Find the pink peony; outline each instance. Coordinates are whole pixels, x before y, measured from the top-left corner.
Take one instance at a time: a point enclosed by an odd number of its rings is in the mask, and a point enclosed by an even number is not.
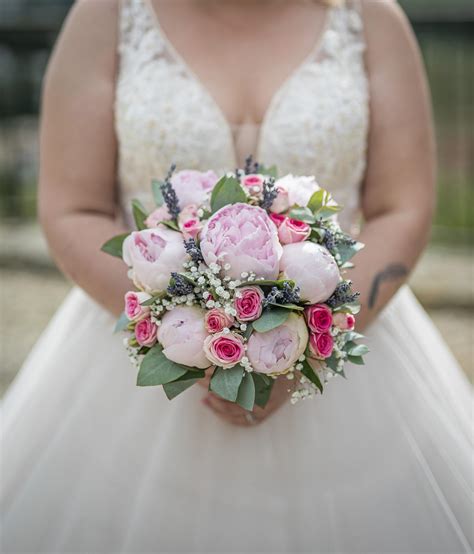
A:
[[[302,316],[292,313],[288,318],[285,323],[276,328],[264,333],[253,332],[248,340],[247,355],[254,370],[261,373],[270,374],[284,373],[292,367],[303,353],[307,345],[308,339],[308,330],[304,319]]]
[[[338,313],[334,314],[333,321],[335,326],[342,330],[353,330],[355,326],[356,319],[355,319],[354,315],[347,313]]]
[[[202,230],[200,247],[206,264],[218,263],[224,268],[225,274],[235,279],[240,279],[242,272],[254,272],[258,278],[274,279],[278,276],[279,268],[279,261],[282,251],[277,234],[277,229],[263,208],[240,203],[223,207],[210,217]],[[230,264],[230,269],[225,268],[225,264]]]
[[[123,244],[123,260],[131,269],[131,277],[137,288],[150,293],[164,291],[168,286],[171,272],[179,272],[183,270],[183,264],[188,258],[185,250],[181,233],[165,228],[159,227],[154,229],[148,229],[131,233],[125,240]]]
[[[285,215],[276,213],[269,213],[269,216],[273,223],[279,228],[280,226],[287,218]]]
[[[163,317],[160,325],[158,329],[158,341],[163,347],[163,353],[170,360],[176,363],[191,367],[195,367],[203,369],[211,366],[203,351],[203,344],[208,334],[205,327],[204,321],[205,311],[198,307],[182,306],[177,306],[172,310],[167,312]]]
[[[156,342],[157,338],[157,328],[156,324],[152,322],[150,318],[146,318],[141,320],[136,324],[135,329],[135,337],[137,341],[141,346],[145,346],[149,347],[153,346]]]
[[[145,221],[145,225],[149,228],[155,228],[163,221],[167,221],[172,219],[165,205],[157,208],[147,217]]]
[[[209,333],[217,333],[223,331],[224,328],[230,328],[234,322],[234,318],[230,315],[226,313],[223,309],[218,308],[214,308],[206,312],[205,319],[205,324],[206,328]]]
[[[333,320],[332,311],[327,305],[323,304],[318,304],[307,307],[305,310],[305,314],[308,326],[313,333],[322,333],[328,331],[331,327]]]
[[[273,202],[271,208],[272,211],[279,214],[287,211],[290,207],[288,191],[285,188],[277,186],[276,188],[277,192],[277,196]]]
[[[202,206],[208,204],[211,192],[218,180],[217,175],[212,171],[202,172],[194,170],[183,170],[174,174],[171,179],[171,183],[177,195],[180,208],[190,205]]]
[[[152,297],[148,294],[143,292],[128,291],[125,295],[124,299],[125,303],[124,311],[128,319],[136,321],[142,319],[148,315],[150,311],[150,307],[140,305]]]
[[[296,176],[289,174],[277,180],[275,186],[283,191],[284,191],[283,196],[286,192],[287,197],[288,207],[295,206],[306,207],[309,201],[314,192],[321,190],[314,177]],[[271,210],[276,211],[280,211],[278,204],[280,193],[274,201],[277,205],[276,209],[273,204]]]
[[[309,347],[311,352],[316,358],[323,359],[330,357],[332,353],[334,346],[334,342],[333,338],[330,333],[326,332],[324,333],[311,333],[309,341]]]
[[[240,288],[234,301],[235,308],[237,312],[237,319],[242,322],[253,321],[259,318],[262,312],[262,302],[264,298],[264,294],[260,287],[256,286],[249,286]]]
[[[285,218],[281,224],[278,229],[278,235],[279,239],[282,244],[289,244],[303,241],[307,239],[311,233],[311,229],[309,225],[302,221],[290,218]]]
[[[300,286],[301,300],[311,304],[315,304],[326,301],[332,294],[340,280],[340,275],[338,267],[334,259],[326,248],[318,244],[307,241],[298,243],[288,244],[283,247],[283,254],[280,261],[281,277],[293,280]]]
[[[243,338],[237,334],[229,332],[221,332],[216,334],[210,335],[204,340],[204,351],[208,359],[213,364],[227,369],[233,367],[241,360],[245,353],[245,346]]]
[[[263,190],[263,187],[265,180],[264,176],[257,174],[250,174],[242,177],[241,179],[241,183],[244,187],[248,189],[251,194],[254,195],[260,194]]]

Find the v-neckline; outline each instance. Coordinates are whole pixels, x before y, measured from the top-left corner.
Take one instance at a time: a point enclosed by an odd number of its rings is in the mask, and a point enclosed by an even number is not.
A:
[[[162,27],[157,11],[151,0],[143,0],[146,6],[155,28],[168,49],[174,61],[201,90],[203,94],[208,100],[219,117],[226,132],[232,152],[233,164],[237,168],[238,159],[233,132],[233,128],[238,125],[231,122],[209,88],[191,67],[184,57],[176,48]],[[322,30],[308,53],[289,73],[272,94],[263,115],[262,121],[256,124],[259,129],[255,155],[257,160],[260,160],[260,152],[263,132],[277,104],[289,85],[297,75],[313,62],[317,63],[318,58],[323,46],[325,38],[332,25],[334,6],[330,5],[326,8]]]

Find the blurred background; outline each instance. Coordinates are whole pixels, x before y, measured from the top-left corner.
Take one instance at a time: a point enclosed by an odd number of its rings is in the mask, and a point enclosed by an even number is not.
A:
[[[0,0],[0,270],[1,274],[0,323],[0,395],[4,391],[15,375],[27,354],[67,293],[71,286],[57,271],[49,258],[46,246],[35,219],[38,154],[38,111],[42,78],[56,35],[73,0]],[[474,233],[474,173],[473,169],[474,129],[473,65],[474,61],[474,0],[400,0],[410,18],[422,49],[432,90],[439,150],[438,206],[431,243],[412,277],[412,285],[417,296],[428,311],[470,378],[474,378],[474,325],[474,264],[472,256]]]

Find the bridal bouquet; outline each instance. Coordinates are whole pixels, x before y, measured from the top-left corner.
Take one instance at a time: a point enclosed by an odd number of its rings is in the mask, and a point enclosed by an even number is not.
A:
[[[219,178],[214,172],[176,171],[173,166],[164,181],[151,183],[156,208],[149,213],[139,201],[133,201],[132,208],[137,230],[111,239],[101,248],[107,253],[121,257],[129,268],[129,275],[136,288],[125,295],[125,310],[117,325],[117,330],[126,330],[128,335],[124,342],[131,360],[138,370],[137,385],[142,386],[162,385],[167,396],[172,399],[204,377],[206,368],[213,368],[210,391],[251,411],[255,404],[264,407],[269,398],[274,380],[283,374],[292,382],[292,402],[314,396],[333,375],[344,375],[345,362],[361,364],[368,347],[355,342],[363,336],[354,331],[358,294],[351,291],[351,282],[343,277],[344,270],[352,266],[349,260],[362,246],[343,232],[337,221],[339,207],[328,192],[318,186],[315,178],[289,175],[277,179],[275,168],[266,169],[249,159],[245,168]]]

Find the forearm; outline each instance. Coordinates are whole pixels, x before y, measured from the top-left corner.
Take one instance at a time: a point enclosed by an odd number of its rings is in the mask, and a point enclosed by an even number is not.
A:
[[[354,260],[355,268],[348,272],[348,276],[353,282],[353,289],[360,292],[361,311],[358,317],[358,329],[365,329],[390,300],[400,287],[408,278],[428,240],[431,217],[430,212],[409,211],[402,210],[385,213],[366,222],[358,239],[365,244],[365,248],[357,254]]]
[[[123,298],[125,293],[132,286],[127,276],[127,268],[121,260],[107,255],[100,250],[101,246],[109,239],[128,230],[121,222],[105,214],[89,212],[72,212],[54,216],[50,213],[42,217],[42,224],[52,256],[62,272],[104,307],[114,315],[120,314],[123,309]]]

